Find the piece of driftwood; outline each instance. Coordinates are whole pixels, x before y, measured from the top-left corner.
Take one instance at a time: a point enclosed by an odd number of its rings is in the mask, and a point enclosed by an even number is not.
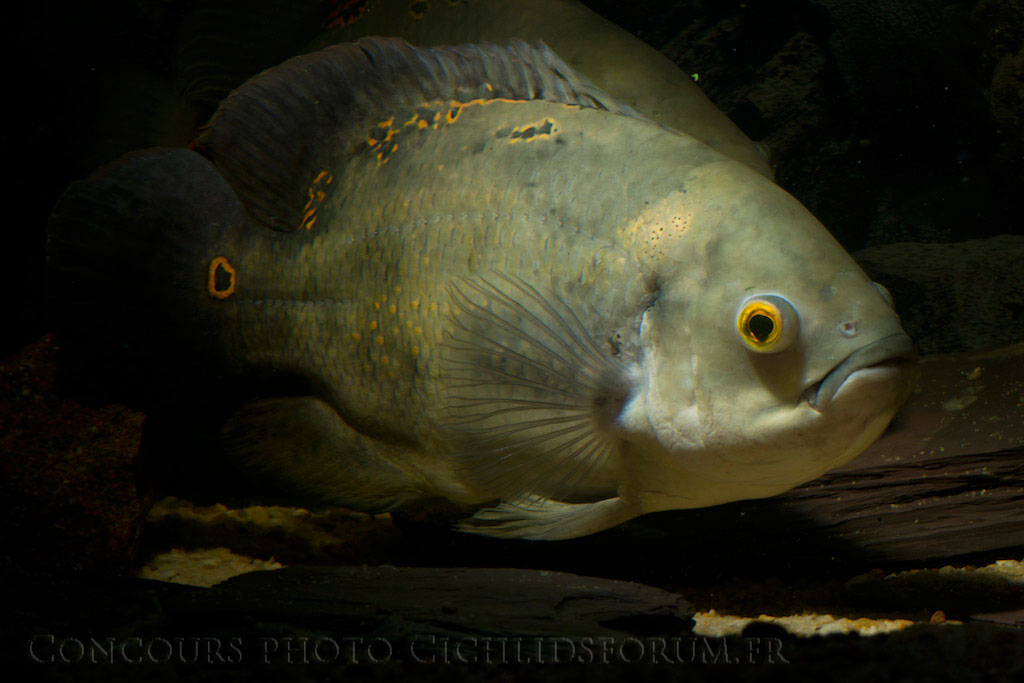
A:
[[[985,613],[972,615],[972,620],[1014,626],[1020,628],[1024,628],[1024,609],[1013,610],[995,613]]]
[[[827,529],[834,539],[848,542],[870,553],[897,560],[918,560],[1024,546],[1024,343],[995,352],[927,357],[922,363],[922,376],[917,389],[888,434],[859,458],[840,469],[783,496],[779,504]]]
[[[174,607],[175,612],[200,611],[213,615],[244,615],[266,621],[294,621],[353,628],[355,633],[384,632],[391,634],[441,633],[528,637],[568,637],[678,635],[691,630],[693,607],[677,594],[636,583],[539,570],[492,568],[444,568],[377,566],[347,567],[311,567],[297,566],[269,572],[252,572],[228,580],[211,589],[184,596]]]
[[[862,468],[831,474],[811,484],[788,493],[778,502],[782,509],[796,513],[829,534],[833,542],[845,542],[872,555],[891,560],[916,560],[946,557],[1024,546],[1024,448],[985,454],[937,458],[911,464]]]
[[[685,546],[711,552],[705,539],[709,535],[721,540],[730,556],[792,556],[805,559],[852,558],[882,561],[916,561],[995,551],[1018,552],[1024,545],[1024,343],[990,352],[925,357],[921,363],[922,375],[917,389],[885,436],[854,461],[812,482],[771,499],[741,502],[715,508],[667,514],[668,520],[653,516],[651,523],[659,529],[673,528]]]

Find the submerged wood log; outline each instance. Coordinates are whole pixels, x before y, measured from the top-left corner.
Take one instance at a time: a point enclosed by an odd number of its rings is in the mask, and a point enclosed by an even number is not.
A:
[[[1024,546],[1024,343],[992,352],[925,357],[919,387],[888,434],[858,459],[810,484],[785,494],[782,504],[828,529],[833,536],[888,559],[907,560],[943,557]]]
[[[1024,548],[1024,343],[994,351],[924,357],[919,386],[886,435],[854,461],[808,484],[771,499],[736,503],[705,510],[670,513],[673,528],[700,528],[694,535],[719,534],[742,546],[744,555],[767,556],[787,555],[820,560],[822,555],[880,561],[916,561],[1003,550],[1010,552]],[[656,527],[665,528],[665,520],[654,519]],[[707,545],[696,537],[693,544]]]
[[[829,475],[812,484],[787,493],[779,502],[782,508],[796,513],[827,533],[833,541],[846,542],[869,555],[891,560],[910,561],[1024,547],[1024,448],[991,453],[938,458],[912,464],[854,469]]]
[[[235,577],[206,591],[184,594],[166,605],[171,612],[181,615],[205,614],[211,621],[237,618],[307,628],[409,639],[425,633],[438,637],[489,636],[515,638],[585,638],[689,634],[694,608],[679,595],[641,584],[547,571],[516,569],[397,567],[389,566],[337,567],[293,567],[269,572],[254,572]]]

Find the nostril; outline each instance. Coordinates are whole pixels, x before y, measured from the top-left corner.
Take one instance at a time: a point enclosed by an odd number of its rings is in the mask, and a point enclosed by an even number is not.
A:
[[[840,323],[839,328],[840,333],[845,337],[851,338],[857,335],[859,330],[860,322],[856,320],[848,321]]]

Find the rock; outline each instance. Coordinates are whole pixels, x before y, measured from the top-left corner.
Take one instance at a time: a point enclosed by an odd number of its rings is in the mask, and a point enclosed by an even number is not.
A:
[[[242,508],[230,508],[222,504],[203,506],[172,497],[155,502],[148,518],[142,542],[148,552],[161,553],[170,548],[229,548],[236,553],[266,560],[276,558],[291,563],[393,563],[401,561],[406,541],[387,513],[375,515],[339,508],[312,511],[301,508],[274,506],[249,506]]]
[[[709,0],[649,4],[647,11],[632,20],[610,0],[594,0],[589,4],[644,35],[685,71],[698,74],[701,87],[750,137],[767,141],[777,161],[777,181],[810,208],[849,250],[899,241],[956,241],[1020,230],[1022,211],[1014,196],[1024,177],[1024,131],[1020,107],[1024,93],[1024,6],[1019,0],[983,0],[973,3],[952,3],[945,0],[782,0],[770,3],[722,3]]]
[[[1024,173],[1024,109],[1024,3],[1020,0],[979,0],[971,17],[984,27],[985,40],[980,43],[983,51],[980,72],[990,75],[990,82],[984,93],[994,121],[997,125],[998,144],[994,153],[1001,162],[1008,162],[1015,165],[1020,173]]]
[[[399,567],[295,567],[269,572],[253,572],[234,577],[204,592],[183,594],[178,601],[166,605],[171,612],[209,619],[240,618],[301,628],[317,625],[344,632],[346,628],[363,633],[382,633],[396,639],[413,639],[420,634],[450,637],[560,638],[573,640],[635,636],[680,636],[691,631],[693,608],[679,595],[657,588],[629,582],[526,569]]]
[[[892,294],[905,328],[923,353],[936,353],[993,348],[1024,340],[1024,235],[1001,235],[995,237],[948,244],[897,243],[872,247],[856,252],[853,256],[871,277],[887,287]]]
[[[61,396],[56,386],[58,346],[49,334],[0,365],[0,509],[6,529],[2,563],[4,570],[19,572],[81,570],[126,574],[133,574],[137,539],[151,501],[136,481],[135,460],[141,440],[142,415],[122,405],[86,406]]]
[[[516,639],[511,629],[496,638],[481,634],[450,638],[441,628],[422,631],[413,648],[385,631],[347,626],[329,617],[317,619],[315,602],[296,606],[296,616],[276,622],[242,615],[234,622],[211,610],[182,608],[185,604],[213,606],[220,589],[201,589],[153,581],[75,577],[28,577],[17,584],[17,593],[4,604],[11,616],[5,619],[0,654],[17,680],[159,682],[186,679],[229,681],[391,680],[502,681],[525,679],[554,683],[585,680],[653,679],[670,681],[787,680],[863,681],[865,670],[878,680],[950,680],[950,672],[973,672],[966,681],[1018,680],[1024,632],[995,623],[1015,624],[1014,614],[998,615],[1000,622],[958,626],[921,624],[881,637],[853,637],[836,633],[818,638],[782,637],[780,628],[760,626],[747,637],[702,637],[683,630],[678,636],[612,636],[570,649],[572,638],[541,639],[540,646],[558,647],[560,667],[548,653],[538,658],[537,638]],[[282,592],[274,598],[283,604],[291,594]],[[539,610],[551,603],[537,602]],[[247,614],[259,613],[256,605]]]

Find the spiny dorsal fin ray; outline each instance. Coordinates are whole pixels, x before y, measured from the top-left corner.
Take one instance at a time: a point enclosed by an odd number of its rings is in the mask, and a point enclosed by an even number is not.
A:
[[[535,495],[566,501],[586,500],[615,493],[599,473],[620,446],[614,431],[614,420],[629,396],[630,384],[626,366],[604,354],[574,312],[552,292],[541,292],[517,277],[498,273],[456,281],[450,287],[453,308],[451,330],[444,347],[445,424],[463,475],[481,490],[507,501]]]
[[[600,109],[644,119],[643,115],[606,94],[581,77],[544,45],[531,46],[519,41],[504,47],[490,44],[418,49],[399,39],[367,38],[294,58],[255,76],[231,94],[221,105],[195,143],[195,148],[213,161],[259,224],[287,232],[299,228],[311,182],[323,168],[337,169],[341,160],[366,143],[366,131],[400,107],[415,107],[425,102],[506,99],[547,101]]]

